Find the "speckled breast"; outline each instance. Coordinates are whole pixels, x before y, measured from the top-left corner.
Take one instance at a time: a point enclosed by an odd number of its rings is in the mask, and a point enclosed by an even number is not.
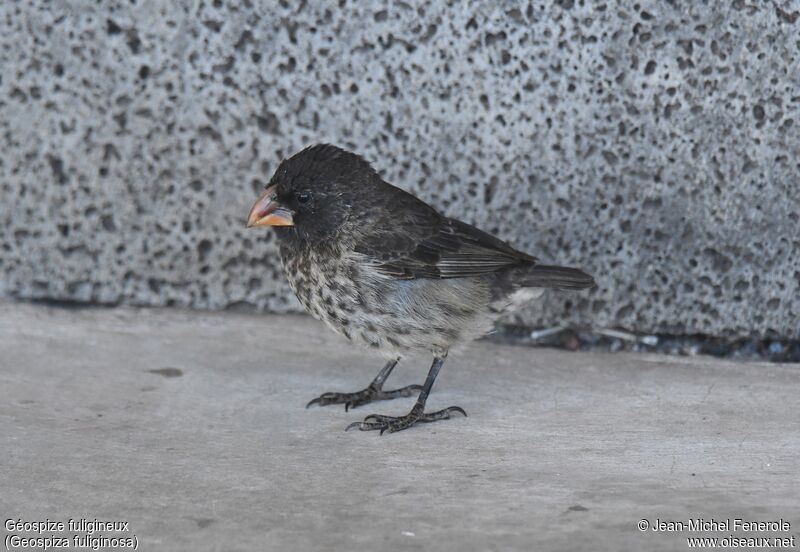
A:
[[[319,251],[306,247],[290,250],[281,246],[281,257],[284,272],[291,287],[300,302],[313,317],[326,323],[330,328],[350,339],[351,333],[348,328],[354,311],[358,303],[356,287],[353,282],[353,266],[345,261],[340,251],[325,250]]]

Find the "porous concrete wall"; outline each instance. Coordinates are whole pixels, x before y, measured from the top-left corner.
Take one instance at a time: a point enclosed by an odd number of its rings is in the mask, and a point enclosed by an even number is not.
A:
[[[800,82],[800,3],[792,1],[694,1],[422,2],[120,1],[1,2],[0,7],[0,179],[0,296],[211,308],[243,304],[281,311],[299,308],[281,274],[270,230],[243,228],[247,208],[280,159],[313,142],[330,141],[362,153],[392,182],[420,195],[446,213],[476,224],[547,261],[583,266],[597,277],[599,289],[586,294],[553,294],[517,319],[532,325],[567,323],[655,331],[798,336],[800,261],[798,170]]]

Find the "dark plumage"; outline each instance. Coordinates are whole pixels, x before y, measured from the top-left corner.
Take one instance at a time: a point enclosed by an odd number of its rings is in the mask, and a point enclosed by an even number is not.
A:
[[[448,418],[454,412],[466,413],[456,406],[434,413],[423,413],[426,398],[450,347],[490,332],[495,319],[509,307],[542,294],[545,288],[579,290],[595,285],[591,276],[575,268],[540,265],[537,259],[468,224],[442,215],[414,196],[385,182],[363,158],[329,144],[309,147],[281,163],[265,191],[252,207],[247,226],[274,225],[283,266],[291,287],[305,308],[335,331],[384,355],[390,360],[369,387],[357,393],[325,393],[308,405],[344,403],[347,408],[379,399],[407,396],[420,389],[419,401],[408,415],[400,417],[372,416],[349,427],[398,431],[419,422]],[[389,392],[381,388],[402,354],[410,350],[428,350],[435,358],[424,386],[413,386]]]

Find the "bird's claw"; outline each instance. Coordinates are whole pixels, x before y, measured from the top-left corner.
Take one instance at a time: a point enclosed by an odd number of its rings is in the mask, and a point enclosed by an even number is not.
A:
[[[406,429],[418,423],[427,423],[450,418],[452,413],[460,413],[467,418],[467,414],[463,408],[456,406],[452,406],[439,411],[428,413],[424,413],[421,408],[415,407],[408,415],[398,417],[376,414],[367,415],[362,422],[356,422],[352,423],[346,427],[345,432],[358,427],[359,431],[380,430],[380,436],[385,432],[392,433]]]
[[[343,393],[327,392],[314,399],[307,403],[306,408],[308,408],[315,404],[321,406],[325,406],[331,404],[339,404],[343,401],[339,398],[348,395],[355,395],[355,393]]]
[[[344,404],[346,412],[353,408],[364,405],[377,400],[386,400],[401,397],[409,397],[422,390],[422,385],[411,385],[401,388],[388,391],[384,391],[379,387],[371,385],[366,388],[357,392],[349,393],[327,392],[312,400],[306,405],[306,409],[313,405],[325,406],[333,404]]]

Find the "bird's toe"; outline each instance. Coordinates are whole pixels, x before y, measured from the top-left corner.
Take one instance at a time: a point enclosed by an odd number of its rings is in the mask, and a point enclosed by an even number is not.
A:
[[[371,414],[365,417],[362,422],[354,422],[347,426],[346,431],[352,429],[357,428],[362,431],[379,430],[381,436],[385,433],[393,433],[407,429],[418,423],[428,423],[448,419],[456,412],[466,417],[468,413],[462,408],[457,406],[453,406],[437,411],[429,413],[424,413],[419,405],[416,405],[407,415],[401,416],[392,416],[377,414]]]
[[[345,404],[345,411],[379,400],[388,400],[403,397],[409,397],[419,393],[422,389],[422,385],[409,385],[405,387],[388,391],[383,391],[381,387],[373,384],[364,389],[353,393],[330,392],[324,393],[318,397],[310,401],[306,406],[307,409],[313,405],[325,406],[335,404]]]

